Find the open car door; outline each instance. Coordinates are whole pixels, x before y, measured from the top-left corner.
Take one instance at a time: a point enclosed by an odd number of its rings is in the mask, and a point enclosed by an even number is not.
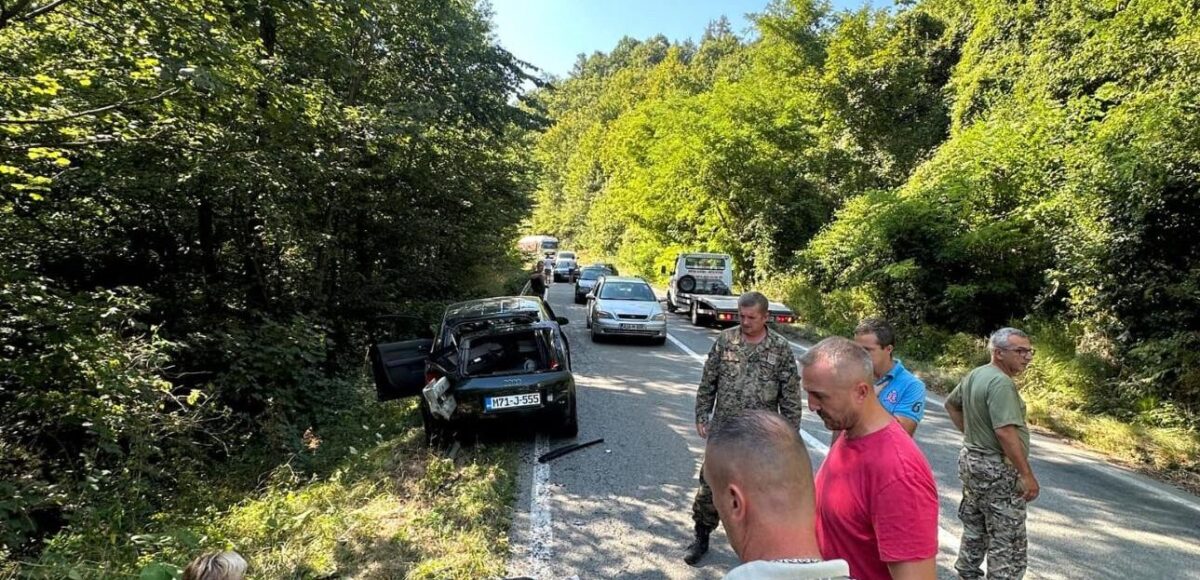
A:
[[[382,316],[372,321],[372,343],[369,354],[378,400],[383,401],[419,395],[425,384],[425,371],[433,341],[431,329],[417,318],[409,316]]]

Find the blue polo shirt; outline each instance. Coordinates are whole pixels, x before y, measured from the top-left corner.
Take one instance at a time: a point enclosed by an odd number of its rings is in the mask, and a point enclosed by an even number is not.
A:
[[[877,380],[875,386],[877,390],[879,399],[885,409],[892,415],[905,417],[918,423],[923,419],[925,408],[926,385],[904,367],[899,359],[894,359],[892,369],[882,377]]]

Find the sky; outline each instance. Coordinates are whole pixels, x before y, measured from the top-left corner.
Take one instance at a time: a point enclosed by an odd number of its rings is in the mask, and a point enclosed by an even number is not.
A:
[[[734,31],[743,36],[750,26],[745,14],[762,12],[770,0],[491,0],[497,34],[502,45],[517,57],[557,76],[565,77],[573,67],[577,54],[611,50],[623,35],[643,39],[662,33],[671,41],[698,40],[709,22],[725,14],[731,22]],[[834,9],[857,8],[865,4],[867,0],[833,0]],[[888,0],[876,0],[875,6],[891,5]]]

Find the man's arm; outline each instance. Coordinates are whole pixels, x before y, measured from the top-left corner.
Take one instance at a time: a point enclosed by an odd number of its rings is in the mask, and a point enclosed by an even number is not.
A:
[[[944,407],[956,429],[961,432],[965,432],[962,404],[961,403],[961,383],[950,393],[945,402]]]
[[[1033,501],[1039,494],[1040,488],[1028,462],[1019,434],[1018,429],[1015,425],[1007,425],[994,429],[995,433],[1005,455],[1017,471],[1019,475],[1025,501]]]
[[[907,417],[896,415],[895,417],[900,424],[910,436],[913,436],[917,428],[918,424],[917,422]]]
[[[887,564],[891,578],[894,580],[932,580],[936,579],[936,558],[929,558],[923,560],[889,563]]]
[[[790,346],[785,343],[780,355],[784,357],[777,371],[776,381],[780,388],[779,401],[779,412],[798,430],[801,423],[803,405],[800,394],[800,379],[798,367],[795,357],[791,351]]]
[[[698,434],[703,438],[707,438],[707,425],[716,398],[721,360],[724,350],[722,342],[719,337],[714,343],[708,354],[697,391],[696,398],[695,418]]]

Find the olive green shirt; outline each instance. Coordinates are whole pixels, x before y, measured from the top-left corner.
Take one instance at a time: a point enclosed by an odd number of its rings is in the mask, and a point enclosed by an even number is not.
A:
[[[696,396],[696,421],[714,428],[724,420],[744,410],[767,410],[777,412],[799,429],[802,410],[799,374],[795,357],[786,338],[769,328],[766,337],[757,344],[747,343],[738,326],[723,331],[718,337],[708,355]]]
[[[994,429],[1010,425],[1016,426],[1025,456],[1029,455],[1029,433],[1026,423],[1026,406],[1012,379],[991,363],[973,370],[964,377],[948,397],[947,402],[962,409],[964,424],[964,445],[967,449],[988,455],[1004,457],[1003,449]]]

